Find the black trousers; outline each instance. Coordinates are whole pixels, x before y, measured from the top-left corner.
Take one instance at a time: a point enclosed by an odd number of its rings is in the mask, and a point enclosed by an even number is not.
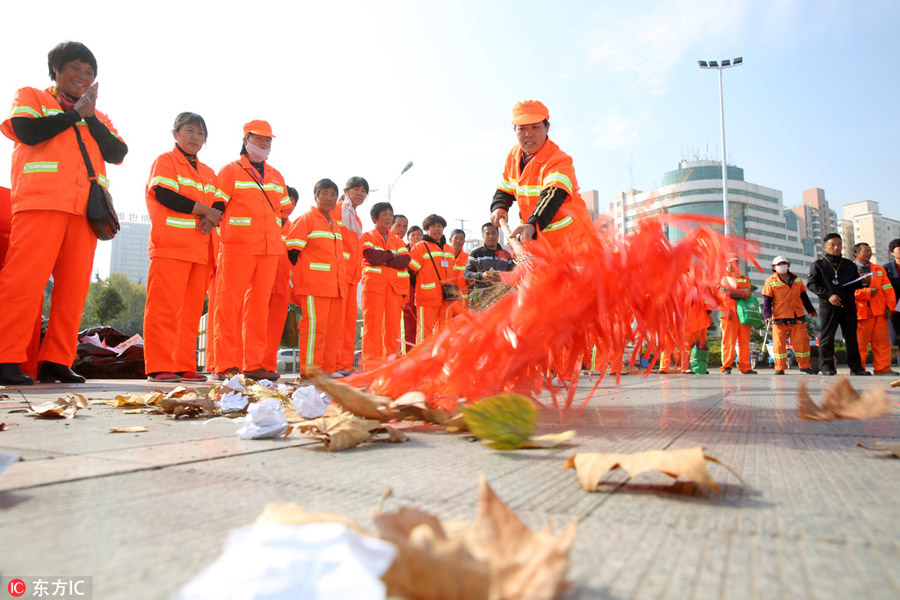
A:
[[[845,342],[848,366],[851,371],[863,371],[858,345],[857,334],[857,316],[855,304],[843,307],[837,307],[827,303],[820,303],[819,310],[821,325],[821,330],[819,338],[819,359],[820,368],[824,370],[835,369],[834,354],[834,338],[838,328],[840,327]]]

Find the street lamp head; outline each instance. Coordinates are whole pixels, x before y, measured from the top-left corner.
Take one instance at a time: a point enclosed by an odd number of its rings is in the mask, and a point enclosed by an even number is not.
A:
[[[731,66],[731,61],[728,59],[726,59],[721,61],[721,66],[723,67],[727,67]]]
[[[733,66],[736,66],[742,64],[742,57],[736,57],[738,58],[734,58],[732,62]]]
[[[718,66],[719,66],[717,61],[709,61],[709,67],[714,68],[718,68]]]
[[[409,161],[405,166],[401,172],[401,175],[405,173],[411,168],[413,167],[413,161]]]
[[[700,67],[701,68],[708,68],[707,61],[699,60],[698,59],[698,64]]]

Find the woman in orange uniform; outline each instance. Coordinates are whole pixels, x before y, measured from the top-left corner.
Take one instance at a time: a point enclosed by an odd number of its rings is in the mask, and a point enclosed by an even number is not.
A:
[[[33,385],[33,380],[21,370],[20,364],[26,361],[35,321],[41,315],[43,291],[51,275],[54,281],[48,327],[38,354],[41,365],[38,379],[46,382],[83,383],[85,379],[71,370],[76,354],[78,330],[88,290],[97,240],[85,216],[90,188],[87,169],[78,140],[82,140],[99,184],[107,188],[105,163],[121,164],[128,150],[110,120],[96,108],[98,94],[96,58],[87,47],[77,42],[63,42],[52,49],[48,56],[48,70],[54,85],[44,90],[24,86],[16,92],[10,114],[0,124],[0,131],[15,143],[12,158],[12,217],[9,247],[0,280],[0,383],[8,385]]]
[[[440,323],[445,319],[452,301],[443,300],[442,285],[453,282],[455,276],[452,269],[454,255],[451,247],[447,244],[443,234],[447,222],[441,217],[432,213],[423,222],[424,238],[410,250],[410,271],[415,274],[417,321],[417,344],[435,332]]]
[[[362,236],[363,258],[362,283],[363,336],[362,341],[362,367],[367,370],[377,366],[384,358],[398,353],[401,315],[409,289],[409,272],[410,256],[402,239],[393,234],[390,229],[394,218],[392,206],[386,202],[379,202],[374,205],[369,213],[376,227]]]
[[[241,158],[224,166],[218,174],[219,186],[226,205],[221,227],[221,237],[216,277],[215,358],[218,379],[241,372],[246,376],[255,379],[277,380],[279,374],[264,367],[267,336],[268,307],[280,257],[286,247],[281,235],[281,207],[288,196],[287,187],[280,172],[267,162],[274,136],[268,121],[256,120],[245,123]]]
[[[331,179],[322,179],[314,185],[315,206],[298,218],[291,227],[287,241],[288,253],[293,266],[293,299],[300,307],[302,314],[299,324],[300,372],[305,375],[311,366],[316,366],[329,373],[334,373],[340,338],[339,333],[343,316],[340,288],[341,271],[344,267],[342,239],[338,223],[332,218],[331,213],[336,206],[338,195],[337,185]]]
[[[811,365],[809,336],[806,327],[805,311],[812,316],[819,316],[807,295],[805,286],[800,278],[789,270],[790,262],[782,256],[778,256],[773,259],[772,266],[773,273],[765,282],[762,293],[763,297],[762,311],[767,323],[773,325],[773,349],[776,375],[784,375],[787,366],[787,353],[786,348],[787,338],[790,337],[801,372],[808,374],[816,374]]]
[[[358,316],[357,291],[362,275],[361,238],[363,234],[362,222],[357,214],[357,209],[367,198],[369,187],[367,180],[359,176],[353,176],[346,183],[344,192],[332,213],[332,219],[339,222],[345,263],[341,280],[341,295],[343,299],[343,315],[341,329],[339,333],[341,339],[336,360],[336,373],[346,377],[354,371],[354,359],[356,339],[356,327]]]
[[[548,136],[550,126],[548,109],[540,101],[526,100],[515,105],[513,109],[513,124],[518,144],[508,153],[501,181],[491,203],[491,222],[499,228],[501,219],[508,220],[508,213],[514,201],[518,203],[521,223],[511,234],[525,242],[536,240],[557,247],[562,244],[577,244],[582,237],[591,233],[592,227],[590,215],[579,191],[572,158],[563,152]]]
[[[224,205],[217,187],[216,173],[198,160],[197,155],[207,139],[207,129],[204,119],[198,114],[185,112],[177,115],[173,129],[175,148],[157,158],[152,167],[145,193],[151,224],[149,248],[150,261],[144,319],[144,345],[146,372],[150,381],[167,382],[201,382],[207,379],[196,372],[196,340],[212,267],[209,259],[212,255],[210,234],[220,222]]]

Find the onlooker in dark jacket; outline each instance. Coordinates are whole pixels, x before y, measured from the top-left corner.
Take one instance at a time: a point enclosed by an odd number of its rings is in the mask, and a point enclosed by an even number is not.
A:
[[[485,223],[482,227],[482,235],[484,246],[475,249],[469,256],[464,273],[464,278],[472,283],[470,291],[470,307],[479,308],[482,293],[481,291],[500,281],[499,273],[514,270],[513,256],[499,245],[499,230],[490,223]]]
[[[891,256],[890,260],[881,266],[886,270],[888,278],[896,294],[900,296],[900,238],[892,240],[888,245],[888,249]],[[900,312],[892,312],[890,321],[889,319],[891,345],[896,345],[900,349]],[[896,305],[893,309],[897,309]]]

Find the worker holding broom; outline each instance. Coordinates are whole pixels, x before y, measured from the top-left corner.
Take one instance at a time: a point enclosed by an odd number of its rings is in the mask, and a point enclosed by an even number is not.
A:
[[[526,100],[516,104],[513,109],[513,123],[518,143],[508,154],[501,182],[494,195],[491,205],[491,223],[498,227],[508,219],[508,212],[514,201],[518,202],[521,224],[510,234],[525,243],[535,240],[555,246],[567,243],[574,243],[591,232],[591,218],[580,194],[571,157],[566,154],[549,138],[549,110],[540,101]]]

